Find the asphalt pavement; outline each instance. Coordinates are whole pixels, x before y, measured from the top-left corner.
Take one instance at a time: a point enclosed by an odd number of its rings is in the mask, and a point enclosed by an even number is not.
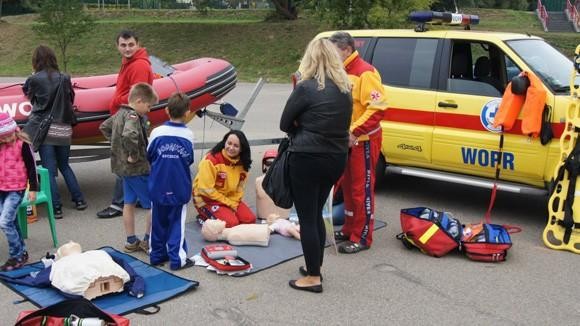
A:
[[[477,222],[483,218],[491,193],[487,190],[391,174],[376,192],[376,218],[388,223],[388,227],[375,231],[373,248],[354,255],[335,255],[327,251],[323,268],[324,293],[316,294],[292,290],[287,281],[299,277],[298,267],[303,265],[303,258],[298,258],[246,277],[238,278],[217,275],[199,267],[177,272],[180,276],[200,281],[200,288],[160,304],[160,313],[148,316],[133,314],[126,315],[136,325],[458,325],[580,325],[580,286],[576,279],[580,269],[580,257],[568,252],[550,250],[542,244],[541,234],[545,224],[547,198],[499,193],[492,216],[494,223],[519,225],[524,231],[512,236],[514,244],[505,263],[481,263],[470,261],[460,254],[453,253],[441,258],[428,257],[415,250],[407,250],[395,237],[400,231],[399,212],[401,208],[424,206],[451,212],[464,223]],[[114,181],[107,160],[72,164],[89,206],[85,211],[75,211],[61,177],[59,184],[64,203],[64,218],[56,222],[60,244],[73,239],[87,249],[109,246],[122,249],[124,235],[121,218],[103,220],[96,218],[95,213],[109,204]],[[280,115],[291,89],[288,84],[266,84],[248,114],[243,129],[250,140],[282,137],[278,124]],[[39,258],[48,251],[53,251],[47,220],[42,218],[30,226],[27,243],[31,258]],[[4,286],[0,286],[0,311],[4,326],[14,321],[19,311],[35,307],[29,303],[14,304],[20,297]],[[189,125],[199,142],[218,141],[228,129],[208,119],[195,118]],[[254,85],[242,83],[225,98],[240,109],[244,106]],[[270,146],[253,146],[252,179],[259,175],[262,155]],[[246,192],[245,200],[254,207],[254,189],[251,181]],[[0,240],[0,261],[7,259],[7,244]],[[142,211],[138,211],[137,232],[142,233]],[[190,204],[188,218],[191,222],[196,214]],[[136,257],[146,261],[146,254],[136,253]],[[196,151],[196,163],[203,153]]]

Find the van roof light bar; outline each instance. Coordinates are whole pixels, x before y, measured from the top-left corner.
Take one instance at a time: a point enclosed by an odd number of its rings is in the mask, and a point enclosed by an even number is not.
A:
[[[479,23],[479,16],[475,15],[463,14],[459,14],[446,12],[428,11],[414,11],[409,14],[409,20],[418,24],[414,30],[418,32],[423,32],[427,30],[425,26],[426,23],[437,25],[464,26],[464,29],[469,30],[471,25],[475,25]]]

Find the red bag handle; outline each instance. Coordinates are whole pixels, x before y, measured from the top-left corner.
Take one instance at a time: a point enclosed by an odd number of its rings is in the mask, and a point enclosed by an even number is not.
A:
[[[518,226],[506,224],[502,225],[506,230],[506,231],[510,234],[520,233],[522,230],[522,228]]]

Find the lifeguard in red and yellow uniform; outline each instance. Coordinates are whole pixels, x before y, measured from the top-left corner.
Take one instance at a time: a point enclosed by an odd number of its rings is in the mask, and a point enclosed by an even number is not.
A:
[[[200,220],[213,219],[225,220],[227,229],[240,224],[256,223],[256,216],[252,211],[242,200],[252,160],[250,147],[246,137],[240,130],[230,130],[223,138],[206,156],[199,164],[198,171],[193,184],[193,198]]]
[[[354,40],[351,35],[345,32],[336,32],[330,38],[337,48],[340,56],[344,61],[344,65],[352,85],[353,110],[350,129],[350,137],[349,141],[350,149],[347,165],[341,183],[344,195],[345,215],[345,223],[341,231],[335,232],[335,237],[339,240],[347,240],[339,246],[339,252],[344,253],[356,253],[369,248],[372,243],[372,237],[374,225],[374,199],[375,169],[380,152],[382,137],[380,122],[383,118],[383,113],[386,108],[386,98],[380,76],[376,69],[361,58],[355,48]]]

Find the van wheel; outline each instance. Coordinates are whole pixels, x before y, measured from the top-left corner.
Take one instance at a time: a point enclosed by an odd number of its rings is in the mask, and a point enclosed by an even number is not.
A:
[[[380,155],[377,162],[375,173],[375,189],[376,189],[382,186],[385,182],[386,176],[385,177],[386,162],[385,158],[382,153]]]

